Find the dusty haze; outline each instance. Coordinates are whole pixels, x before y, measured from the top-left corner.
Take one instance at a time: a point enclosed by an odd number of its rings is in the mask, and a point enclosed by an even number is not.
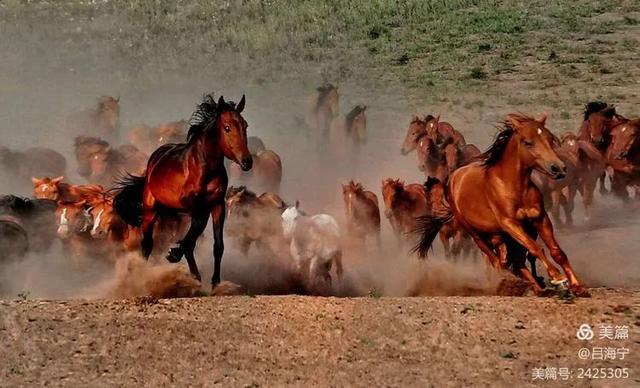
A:
[[[415,97],[415,93],[392,81],[386,84],[364,70],[354,78],[323,71],[311,72],[305,77],[276,74],[270,79],[256,79],[246,69],[250,60],[240,54],[225,57],[210,66],[157,71],[140,66],[109,46],[93,45],[90,37],[70,56],[68,46],[38,30],[39,25],[6,25],[3,30],[12,38],[0,44],[0,126],[1,144],[18,149],[36,145],[50,147],[64,154],[68,160],[67,181],[81,183],[71,151],[72,140],[62,133],[62,124],[67,113],[93,107],[99,95],[120,96],[122,140],[133,125],[142,122],[154,124],[188,118],[203,94],[212,91],[236,102],[244,92],[248,98],[244,115],[249,123],[249,134],[260,136],[268,147],[280,154],[283,164],[282,197],[288,202],[301,201],[303,208],[311,213],[326,212],[344,222],[340,184],[355,178],[377,194],[382,211],[381,180],[388,177],[404,179],[408,182],[421,182],[425,179],[416,167],[416,155],[400,156],[400,145],[412,114],[440,113],[443,120],[450,122],[472,142],[483,148],[491,142],[496,124],[505,113],[513,111],[550,112],[549,127],[557,132],[577,129],[582,113],[572,105],[556,107],[535,103],[509,104],[509,93],[515,93],[515,85],[500,98],[469,108],[464,105],[484,99],[483,91],[466,90],[436,102]],[[428,261],[422,262],[406,254],[408,248],[398,249],[387,220],[383,217],[383,249],[345,258],[346,280],[336,289],[337,294],[358,295],[376,294],[400,296],[417,289],[420,294],[441,295],[490,292],[496,281],[479,258],[458,263],[444,262],[439,245]],[[616,199],[598,197],[591,226],[558,231],[559,239],[579,274],[588,286],[640,286],[640,266],[636,259],[640,246],[637,212],[624,209]],[[29,256],[23,262],[0,266],[0,280],[5,298],[21,295],[46,298],[90,297],[96,285],[112,280],[116,272],[111,263],[98,259],[81,269],[73,267],[56,245],[51,253],[43,256]],[[304,97],[325,80],[339,84],[341,113],[346,113],[356,104],[367,104],[368,142],[354,163],[325,156],[312,143],[303,122]],[[227,239],[222,278],[240,284],[252,292],[282,293],[289,290],[286,285],[290,272],[286,261],[274,262],[252,249],[249,259],[241,256]],[[205,279],[209,279],[211,271],[211,231],[209,227],[199,245],[197,258]],[[0,179],[3,194],[31,195],[31,182],[15,182],[3,172]],[[614,102],[623,114],[631,114],[634,106],[624,98]],[[571,117],[558,126],[560,110],[570,111]],[[581,226],[582,216],[581,203],[578,198],[576,220]],[[243,66],[234,72],[234,62],[242,62]],[[597,96],[585,94],[583,102]]]

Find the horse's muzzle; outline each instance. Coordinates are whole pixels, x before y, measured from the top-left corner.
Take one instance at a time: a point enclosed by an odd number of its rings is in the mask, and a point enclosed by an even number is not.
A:
[[[253,165],[253,160],[251,156],[248,156],[241,160],[240,165],[243,171],[250,171]]]
[[[551,164],[549,167],[549,171],[552,178],[556,180],[562,179],[566,177],[567,169],[568,168],[564,165],[559,166],[555,164]]]

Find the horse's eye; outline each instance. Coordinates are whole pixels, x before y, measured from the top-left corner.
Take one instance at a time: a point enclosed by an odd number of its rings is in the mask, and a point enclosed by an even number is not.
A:
[[[230,132],[231,129],[230,128],[228,125],[225,125],[224,128],[225,132]]]
[[[533,142],[529,140],[525,139],[524,142],[523,142],[526,147],[531,148],[533,146]]]

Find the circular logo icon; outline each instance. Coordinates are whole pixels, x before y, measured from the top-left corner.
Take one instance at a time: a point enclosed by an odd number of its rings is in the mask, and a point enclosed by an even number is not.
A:
[[[590,325],[585,323],[585,324],[580,325],[579,329],[577,331],[576,335],[577,339],[589,341],[589,340],[593,339],[594,335],[594,333]]]

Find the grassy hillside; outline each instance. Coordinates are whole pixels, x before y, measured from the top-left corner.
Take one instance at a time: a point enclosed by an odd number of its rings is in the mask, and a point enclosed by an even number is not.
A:
[[[134,83],[148,84],[167,76],[226,74],[229,79],[254,85],[283,80],[304,80],[309,87],[325,80],[366,86],[370,90],[389,90],[400,87],[409,96],[428,102],[462,105],[469,109],[481,107],[493,98],[514,104],[534,103],[562,111],[563,118],[568,118],[567,105],[579,107],[588,98],[599,97],[618,102],[635,98],[634,76],[639,74],[640,2],[628,0],[531,1],[449,0],[379,0],[359,1],[319,0],[236,0],[220,1],[138,0],[64,1],[49,2],[5,0],[0,3],[0,52],[5,54],[4,61],[19,67],[32,58],[45,58],[50,71],[60,70],[78,72],[108,71]],[[470,92],[472,97],[459,97]]]

